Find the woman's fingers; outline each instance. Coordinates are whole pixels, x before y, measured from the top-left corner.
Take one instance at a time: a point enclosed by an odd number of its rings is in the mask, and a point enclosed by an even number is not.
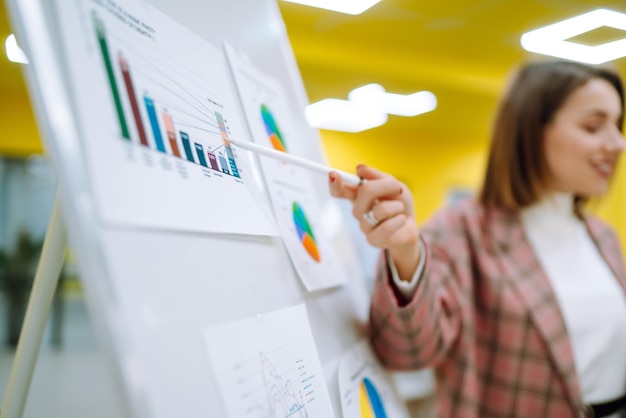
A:
[[[367,240],[370,245],[383,249],[389,249],[395,247],[401,248],[411,244],[417,241],[417,237],[419,236],[417,226],[413,218],[409,217],[404,214],[398,214],[382,222],[372,229],[366,235]]]
[[[373,206],[368,212],[365,212],[368,216],[363,216],[359,219],[361,230],[366,234],[369,232],[380,223],[384,222],[384,221],[397,215],[405,213],[404,205],[401,201],[395,200],[386,200],[375,203]]]
[[[366,213],[372,209],[378,202],[389,200],[396,200],[403,190],[401,183],[394,178],[389,176],[368,180],[360,186],[358,192],[355,196],[353,208],[353,214],[357,219],[362,217]]]
[[[332,196],[337,198],[341,198],[348,199],[352,201],[355,200],[358,189],[359,186],[354,186],[348,185],[343,183],[341,176],[337,172],[333,171],[329,173],[329,188]]]
[[[339,173],[332,171],[329,175],[329,188],[332,196],[351,200],[353,204],[352,214],[359,221],[361,229],[370,244],[378,248],[397,249],[407,248],[416,243],[419,236],[417,225],[413,217],[413,200],[410,192],[403,183],[388,174],[364,165],[358,165],[355,173],[365,181],[360,186],[352,186],[344,184]]]
[[[367,166],[363,164],[359,164],[356,168],[356,175],[363,179],[367,180],[371,180],[380,179],[384,177],[389,177],[389,175],[383,172],[371,167]]]
[[[352,213],[359,223],[361,229],[371,244],[381,248],[387,248],[395,242],[404,240],[402,233],[397,230],[408,226],[407,230],[417,230],[413,216],[413,200],[410,192],[402,183],[392,176],[370,167],[359,165],[356,170],[357,175],[365,180],[361,185],[357,186],[348,185],[343,182],[338,172],[329,172],[329,188],[332,196],[351,200],[353,202]]]

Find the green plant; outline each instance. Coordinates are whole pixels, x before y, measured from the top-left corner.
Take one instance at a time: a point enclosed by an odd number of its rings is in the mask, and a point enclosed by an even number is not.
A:
[[[16,244],[14,250],[11,252],[0,250],[0,290],[5,296],[8,306],[8,328],[7,343],[12,346],[16,345],[19,335],[28,298],[32,285],[43,242],[33,239],[29,233],[25,231],[20,231],[18,235]]]

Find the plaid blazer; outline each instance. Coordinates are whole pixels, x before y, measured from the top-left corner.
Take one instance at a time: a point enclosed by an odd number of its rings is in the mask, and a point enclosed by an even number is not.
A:
[[[407,304],[400,303],[391,284],[384,253],[378,268],[370,313],[371,340],[383,363],[389,368],[403,370],[433,367],[436,375],[437,416],[444,418],[499,418],[586,417],[572,350],[565,325],[555,294],[524,233],[519,214],[500,210],[485,210],[474,200],[468,200],[453,207],[440,212],[422,228],[421,234],[426,245],[426,265],[415,295]],[[626,274],[618,240],[611,229],[596,219],[587,216],[585,221],[589,234],[626,293]]]

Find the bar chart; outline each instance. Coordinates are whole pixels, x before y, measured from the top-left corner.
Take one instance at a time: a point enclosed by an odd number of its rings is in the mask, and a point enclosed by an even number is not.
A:
[[[156,9],[142,2],[130,0],[123,4],[111,2],[78,2],[76,8],[65,8],[59,14],[73,90],[75,109],[79,122],[90,180],[94,185],[100,213],[105,222],[146,227],[215,232],[270,235],[276,234],[273,222],[245,181],[245,169],[237,159],[228,138],[242,138],[244,132],[229,79],[227,64],[222,50],[207,42]]]
[[[131,65],[121,50],[116,53],[116,61],[124,82],[123,90],[117,83],[108,39],[104,22],[99,18],[97,14],[93,12],[92,17],[102,56],[102,62],[107,75],[112,98],[115,104],[121,137],[125,140],[135,140],[131,134],[126,113],[122,102],[126,100],[130,106],[132,118],[136,129],[136,142],[145,147],[179,158],[183,158],[179,146],[179,140],[182,144],[186,151],[190,140],[188,132],[176,129],[173,117],[166,103],[157,104],[152,96],[146,91],[141,93],[151,132],[146,133],[143,117],[137,98],[136,84],[131,73]],[[174,93],[184,99],[186,105],[194,105],[199,114],[187,111],[184,117],[189,118],[198,118],[197,123],[205,123],[205,129],[209,131],[216,128],[222,140],[223,155],[219,159],[215,159],[215,151],[201,143],[195,142],[194,145],[198,153],[198,164],[216,171],[236,177],[240,177],[239,173],[228,138],[228,134],[225,121],[221,113],[211,110],[209,105],[202,106],[201,101],[192,94],[185,95],[184,87],[174,80],[170,78],[168,88],[177,89]],[[185,153],[186,161],[196,164],[195,159],[191,158],[191,153]],[[207,164],[207,157],[212,164]],[[158,107],[164,109],[159,112]],[[150,135],[151,141],[147,140]]]

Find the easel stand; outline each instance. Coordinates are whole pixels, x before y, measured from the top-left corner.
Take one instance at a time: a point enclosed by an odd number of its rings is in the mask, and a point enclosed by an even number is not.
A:
[[[15,357],[5,396],[0,413],[0,418],[21,418],[29,389],[51,306],[63,265],[64,257],[67,241],[66,232],[59,213],[58,197],[55,202],[49,225],[47,230],[24,321],[18,343]]]

